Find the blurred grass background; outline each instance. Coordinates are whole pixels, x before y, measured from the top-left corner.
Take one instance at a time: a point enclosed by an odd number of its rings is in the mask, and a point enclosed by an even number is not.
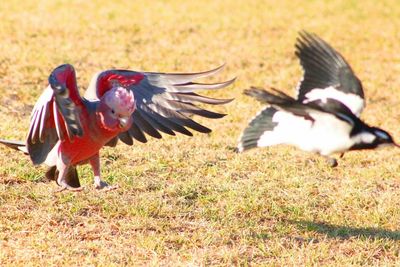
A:
[[[92,265],[99,266],[122,265],[326,265],[397,265],[400,248],[399,152],[391,148],[369,151],[347,153],[336,169],[331,169],[318,157],[283,146],[257,150],[238,155],[233,152],[238,136],[249,120],[261,107],[257,102],[242,95],[242,90],[251,86],[273,86],[292,94],[302,72],[294,55],[294,44],[298,31],[304,29],[318,34],[343,54],[363,82],[368,105],[362,116],[367,123],[387,129],[400,141],[399,119],[400,86],[400,6],[397,1],[260,1],[3,1],[0,6],[0,138],[21,139],[25,138],[31,109],[47,83],[47,78],[52,69],[63,63],[73,64],[77,70],[78,82],[82,93],[94,72],[112,68],[167,72],[186,72],[207,70],[226,62],[226,70],[211,80],[220,81],[238,76],[235,85],[219,92],[206,92],[211,96],[236,99],[232,103],[215,109],[230,114],[221,120],[199,120],[214,130],[210,135],[167,137],[128,147],[121,144],[115,149],[106,148],[102,152],[103,175],[106,180],[120,185],[120,189],[106,193],[92,190],[92,173],[87,165],[79,169],[86,190],[81,193],[53,194],[57,185],[43,181],[43,167],[34,167],[26,157],[2,147],[0,153],[0,266],[31,265]]]

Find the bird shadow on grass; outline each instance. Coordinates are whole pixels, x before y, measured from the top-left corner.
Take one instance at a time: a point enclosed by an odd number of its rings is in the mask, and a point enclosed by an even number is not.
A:
[[[380,239],[384,239],[398,241],[400,240],[400,231],[393,231],[380,228],[368,227],[354,227],[337,225],[331,224],[324,222],[317,222],[302,220],[288,220],[286,222],[294,225],[301,230],[307,231],[311,231],[323,234],[330,238],[347,239],[354,237],[365,238]]]

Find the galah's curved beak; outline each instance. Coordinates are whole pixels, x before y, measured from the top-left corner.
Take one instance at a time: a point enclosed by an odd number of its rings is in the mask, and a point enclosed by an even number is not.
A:
[[[129,117],[123,117],[119,118],[119,127],[121,128],[125,128],[127,126],[129,119]]]

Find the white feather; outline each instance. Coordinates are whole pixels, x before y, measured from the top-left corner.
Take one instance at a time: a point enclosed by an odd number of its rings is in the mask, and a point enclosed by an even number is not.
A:
[[[44,163],[48,166],[55,166],[57,163],[58,156],[58,152],[60,144],[60,142],[59,140],[48,154]]]
[[[369,144],[373,142],[376,138],[377,137],[373,134],[369,132],[365,132],[365,131],[356,135],[351,139],[353,139],[355,143],[364,143]]]
[[[357,117],[359,117],[364,107],[364,99],[357,95],[349,93],[347,94],[331,86],[323,89],[317,88],[312,90],[305,95],[306,99],[303,103],[308,103],[315,100],[320,100],[324,101],[328,98],[334,99],[342,103],[348,107]]]
[[[53,103],[53,114],[55,126],[58,138],[61,140],[64,140],[64,137],[61,128],[60,120],[58,116],[57,106],[56,105],[55,100]]]
[[[240,153],[244,151],[243,143],[242,142],[243,136],[245,132],[244,130],[240,135],[238,139],[238,144],[237,148]],[[267,107],[266,107],[262,109],[258,112],[257,112],[255,116],[254,116],[249,120],[249,124],[251,124],[251,122],[257,118],[265,109],[270,108],[268,105]]]
[[[31,114],[30,129],[31,130],[29,130],[32,142],[37,142],[36,138],[41,137],[43,136],[46,116],[46,112],[48,111],[48,107],[49,103],[52,99],[53,95],[53,91],[49,85],[43,92],[35,104]]]
[[[274,114],[273,119],[274,122],[278,123],[274,130],[265,132],[260,138],[258,142],[258,146],[267,146],[279,144],[286,144],[295,146],[305,151],[314,152],[323,155],[329,155],[335,153],[343,152],[349,149],[356,142],[349,135],[352,128],[347,122],[343,121],[328,113],[317,112],[310,112],[310,116],[314,118],[314,122],[288,112],[283,111],[279,111]]]
[[[84,98],[85,98],[92,101],[97,101],[99,100],[99,96],[97,94],[97,81],[99,77],[102,72],[100,71],[93,75],[88,87],[86,91],[85,90]]]

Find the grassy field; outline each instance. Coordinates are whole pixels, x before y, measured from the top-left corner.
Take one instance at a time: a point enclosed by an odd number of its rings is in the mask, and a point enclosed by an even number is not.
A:
[[[130,147],[120,144],[114,149],[107,148],[102,151],[103,175],[107,181],[120,186],[118,190],[103,193],[92,189],[92,174],[88,165],[79,168],[85,188],[83,192],[54,194],[56,184],[46,182],[43,177],[45,167],[33,167],[27,157],[0,147],[0,266],[61,266],[165,265],[169,266],[242,265],[395,265],[400,263],[400,151],[393,148],[346,154],[335,169],[329,168],[323,159],[285,146],[281,146],[239,154],[233,152],[238,136],[249,120],[262,107],[252,99],[242,95],[242,90],[252,85],[278,87],[291,95],[302,72],[294,55],[294,44],[298,31],[304,29],[318,34],[343,53],[363,82],[367,99],[367,107],[362,116],[367,123],[385,128],[400,142],[400,6],[397,1],[277,1],[108,1],[26,1],[1,1],[0,10],[0,138],[21,139],[25,137],[33,104],[47,84],[47,76],[54,67],[67,62],[75,65],[82,93],[94,72],[111,68],[125,68],[150,71],[198,71],[210,69],[226,62],[226,69],[214,81],[238,77],[234,86],[207,95],[236,99],[232,103],[215,109],[230,114],[221,120],[199,120],[214,130],[210,135],[167,137]]]

